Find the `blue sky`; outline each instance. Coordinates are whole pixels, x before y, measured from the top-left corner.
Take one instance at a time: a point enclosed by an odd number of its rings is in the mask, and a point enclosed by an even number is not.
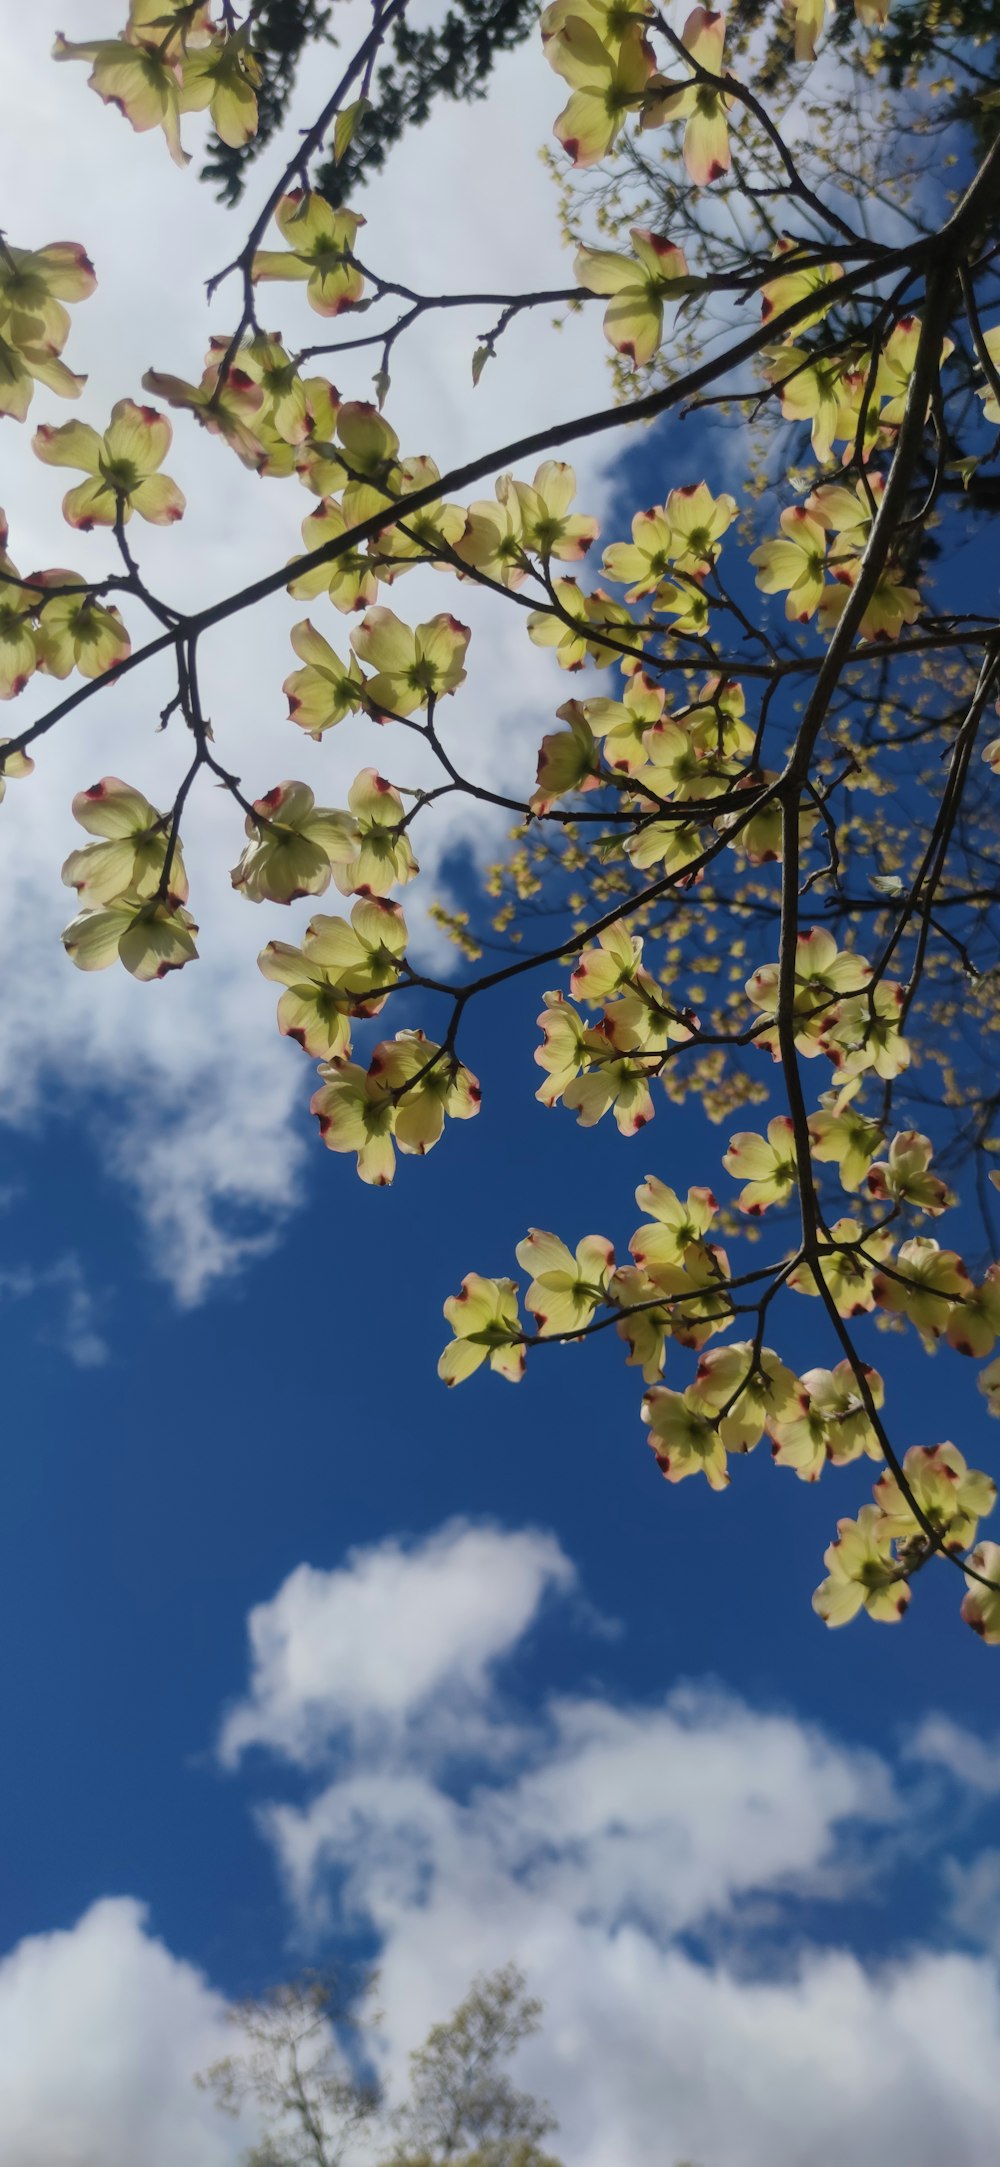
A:
[[[654,1126],[632,1143],[537,1106],[534,1022],[549,972],[469,1008],[461,1051],[484,1085],[483,1113],[377,1193],[320,1146],[307,1112],[310,1065],[273,1031],[273,993],[253,973],[255,948],[291,928],[226,892],[239,838],[216,799],[193,806],[190,853],[206,960],[161,988],[78,980],[58,949],[69,795],[99,771],[123,771],[154,793],[180,755],[134,682],[89,709],[4,806],[3,899],[12,929],[0,1008],[0,1216],[8,1446],[1,1532],[5,1648],[0,1705],[7,1764],[0,1855],[0,2153],[11,2167],[133,2167],[137,2142],[151,2167],[231,2167],[247,2134],[216,2121],[189,2081],[225,2041],[224,2003],[313,1958],[365,1947],[383,1963],[387,2074],[479,1968],[517,1956],[549,2010],[524,2074],[556,2103],[573,2167],[688,2155],[720,2167],[825,2167],[831,2115],[841,2113],[856,2167],[903,2148],[916,2166],[986,2167],[1000,2094],[997,1663],[958,1620],[958,1575],[928,1572],[902,1627],[826,1633],[808,1605],[836,1519],[866,1496],[866,1462],[809,1488],[756,1452],[722,1495],[661,1482],[638,1417],[641,1388],[614,1339],[535,1355],[518,1389],[483,1374],[451,1394],[435,1378],[444,1300],[468,1269],[505,1274],[527,1226],[608,1234],[624,1256],[643,1176],[729,1187],[718,1163],[729,1131],[660,1101]],[[99,259],[103,316],[81,313],[74,357],[91,370],[93,407],[134,388],[149,361],[194,371],[205,329],[198,280],[230,251],[223,214],[46,57],[52,8],[13,41],[11,152],[35,177],[39,242],[67,226],[66,179],[37,153],[42,131],[74,130],[74,218]],[[290,748],[279,692],[291,612],[283,602],[208,655],[205,680],[222,741],[262,788],[282,772],[321,776],[330,803],[365,758],[398,759],[389,739]],[[465,349],[419,345],[392,418],[444,461],[565,404],[565,347],[515,335],[470,410]],[[251,568],[282,560],[302,515],[179,429],[172,463],[193,499],[186,543],[154,534],[149,564],[182,597],[230,586],[235,533]],[[489,780],[522,770],[566,685],[513,627],[494,632],[470,595],[474,655],[463,723]],[[496,100],[422,138],[409,202],[380,182],[365,209],[387,267],[425,239],[443,180],[475,143],[501,143],[505,100],[517,99],[533,144],[554,112],[551,81],[528,53],[503,64]],[[871,1333],[903,1444],[954,1437],[975,1464],[993,1465],[994,1439],[972,1366]],[[7,505],[26,562],[59,559],[58,498],[13,445]],[[560,278],[544,180],[529,160],[512,211],[535,278]],[[788,1296],[774,1340],[800,1369],[831,1356],[814,1304]],[[596,323],[574,348],[574,405],[594,405],[605,383]],[[485,212],[500,277],[526,281],[502,209]],[[678,472],[659,433],[640,454],[670,486],[697,455],[689,425]],[[462,239],[435,230],[442,284],[469,277]],[[607,505],[621,477],[588,452],[581,490]],[[428,871],[452,867],[469,831],[444,820]],[[94,31],[115,27],[116,8],[94,1]]]

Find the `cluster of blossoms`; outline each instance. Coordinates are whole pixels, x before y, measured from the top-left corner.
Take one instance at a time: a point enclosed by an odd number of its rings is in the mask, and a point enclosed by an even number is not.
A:
[[[22,578],[7,551],[8,531],[5,515],[0,511],[0,699],[11,699],[21,692],[37,670],[61,680],[76,670],[86,679],[101,676],[130,653],[130,640],[117,607],[93,592],[75,571],[54,567]],[[1,777],[31,771],[23,753],[8,755]]]
[[[37,382],[62,397],[75,398],[80,394],[86,379],[72,372],[61,358],[71,326],[66,304],[84,300],[97,285],[93,265],[81,245],[70,242],[55,242],[33,251],[14,246],[5,240],[0,251],[0,414],[22,422],[27,416]]]
[[[469,1274],[444,1309],[454,1337],[439,1361],[439,1375],[453,1385],[485,1363],[511,1382],[523,1376],[527,1348],[551,1339],[573,1340],[613,1325],[648,1385],[641,1409],[660,1472],[672,1484],[700,1473],[715,1491],[729,1486],[728,1455],[745,1455],[767,1437],[774,1462],[813,1484],[826,1469],[865,1457],[883,1464],[871,1506],[838,1523],[838,1537],[825,1555],[829,1576],[816,1593],[813,1606],[828,1625],[844,1624],[863,1608],[876,1620],[892,1622],[906,1611],[910,1579],[940,1548],[958,1555],[975,1542],[978,1522],[996,1503],[995,1485],[950,1443],[908,1450],[899,1475],[884,1465],[883,1380],[875,1369],[848,1361],[795,1373],[763,1340],[763,1307],[756,1337],[706,1349],[706,1342],[732,1328],[740,1307],[739,1291],[755,1274],[734,1281],[725,1249],[708,1238],[721,1210],[711,1190],[692,1187],[685,1198],[649,1176],[635,1194],[648,1218],[629,1241],[631,1264],[617,1267],[613,1245],[603,1236],[585,1236],[574,1252],[556,1235],[533,1229],[515,1253],[530,1282],[523,1300],[529,1322],[522,1326],[516,1282]],[[896,1134],[883,1161],[873,1158],[882,1138],[875,1128],[865,1160],[867,1193],[889,1206],[885,1222],[868,1232],[850,1219],[835,1222],[814,1267],[787,1259],[780,1276],[791,1291],[818,1296],[817,1271],[844,1318],[880,1309],[909,1319],[927,1346],[945,1340],[960,1352],[981,1357],[990,1352],[1000,1331],[1000,1266],[977,1287],[959,1255],[918,1234],[895,1246],[888,1224],[905,1207],[937,1215],[954,1200],[930,1170],[931,1144],[913,1131]],[[729,1173],[751,1177],[736,1206],[751,1215],[787,1199],[795,1176],[788,1118],[776,1117],[764,1138],[738,1134],[722,1160]],[[1000,1605],[982,1584],[1000,1559],[1000,1546],[986,1545],[972,1557],[963,1615],[984,1637],[1000,1642]],[[698,1353],[695,1376],[680,1389],[659,1383],[669,1342]],[[1000,1359],[979,1378],[992,1412],[1000,1414]]]
[[[611,1109],[621,1133],[632,1136],[654,1117],[650,1084],[700,1031],[697,1015],[671,1001],[668,988],[643,965],[643,942],[616,919],[582,953],[569,979],[569,993],[548,992],[539,1022],[543,1040],[534,1057],[547,1075],[536,1096],[549,1108],[561,1100],[589,1127]],[[876,979],[869,964],[852,950],[840,951],[828,930],[817,927],[797,937],[791,1017],[797,1053],[810,1057],[826,1055],[839,1081],[813,1117],[815,1157],[850,1159],[853,1177],[844,1185],[855,1189],[874,1158],[882,1130],[861,1120],[861,1131],[874,1139],[871,1154],[855,1174],[860,1116],[851,1104],[867,1074],[889,1081],[907,1067],[911,1052],[902,1030],[903,988],[896,982]],[[734,1140],[728,1169],[751,1183],[743,1209],[756,1213],[791,1194],[796,1175],[787,1117],[777,1117],[765,1138],[747,1133]],[[696,860],[703,845],[691,823],[663,825],[655,820],[639,834],[638,864],[686,865]],[[758,967],[747,982],[745,994],[758,1016],[747,1037],[781,1059],[777,1021],[780,971],[776,963]],[[934,1179],[906,1199],[934,1210],[925,1197],[947,1191]],[[896,1181],[895,1166],[884,1177]],[[656,724],[647,742],[664,726]]]
[[[415,730],[456,789],[469,788],[437,738],[437,707],[465,683],[469,628],[445,610],[411,627],[378,597],[418,565],[518,597],[528,639],[566,673],[617,669],[600,693],[564,700],[542,745],[526,818],[578,839],[583,817],[601,821],[593,858],[613,867],[614,907],[565,942],[569,985],[543,995],[540,1102],[635,1135],[688,1052],[712,1041],[697,993],[650,966],[634,903],[687,896],[725,851],[741,878],[781,856],[789,777],[762,764],[770,688],[753,717],[744,687],[778,651],[721,580],[742,507],[703,480],[666,487],[603,552],[599,585],[583,582],[599,521],[576,509],[573,467],[547,457],[529,479],[503,471],[488,498],[451,503],[433,457],[405,454],[385,413],[390,332],[373,402],[346,397],[298,351],[254,320],[253,290],[287,288],[324,320],[371,307],[392,293],[357,256],[361,216],[311,189],[304,152],[274,207],[277,245],[246,245],[240,326],[210,341],[199,380],[149,370],[142,389],[207,430],[259,478],[297,479],[313,499],[287,570],[288,594],[355,619],[344,645],[308,617],[295,624],[285,693],[292,724],[316,743],[351,717]],[[938,1218],[954,1202],[922,1133],[887,1130],[892,1085],[909,1064],[908,989],[887,974],[894,943],[874,963],[815,924],[747,977],[732,1042],[789,1062],[826,1060],[833,1077],[814,1108],[733,1133],[721,1164],[738,1187],[724,1212],[704,1186],[680,1195],[652,1176],[635,1193],[645,1217],[621,1266],[604,1236],[588,1235],[574,1249],[536,1229],[516,1249],[528,1279],[523,1327],[515,1281],[469,1274],[444,1309],[455,1334],[438,1367],[455,1384],[486,1363],[512,1382],[523,1374],[527,1347],[613,1328],[644,1381],[648,1436],[664,1479],[729,1484],[728,1459],[768,1442],[775,1463],[814,1483],[830,1463],[881,1462],[873,1503],[841,1526],[815,1606],[828,1623],[902,1614],[913,1574],[937,1551],[967,1551],[995,1491],[951,1443],[912,1449],[896,1463],[881,1420],[882,1378],[858,1358],[796,1372],[763,1339],[773,1293],[819,1297],[834,1322],[873,1314],[983,1361],[1000,1333],[1000,1265],[977,1283],[961,1256],[907,1222]],[[120,963],[138,979],[159,979],[197,956],[179,826],[191,779],[205,764],[242,806],[247,838],[231,882],[246,901],[284,906],[338,892],[346,912],[313,916],[298,942],[269,939],[258,965],[280,989],[277,1027],[320,1065],[312,1106],[326,1147],[355,1156],[362,1181],[385,1186],[401,1153],[425,1154],[451,1119],[476,1115],[481,1090],[455,1049],[464,993],[438,1039],[405,1027],[356,1061],[354,1033],[419,985],[396,892],[418,876],[411,829],[431,797],[362,767],[339,808],[296,779],[248,800],[216,758],[180,666],[177,697],[197,753],[172,809],[160,813],[134,786],[108,776],[72,801],[89,841],[62,868],[80,906],[63,942],[81,970]],[[786,625],[834,634],[880,539],[887,481],[927,326],[887,304],[868,343],[829,320],[859,284],[808,232],[778,237],[742,284],[761,299],[762,398],[808,441],[820,473],[789,477],[794,499],[749,558],[760,592],[783,598]],[[21,575],[0,553],[0,698],[18,694],[35,670],[94,679],[116,669],[131,652],[111,588],[146,597],[123,534],[132,515],[161,526],[181,518],[185,499],[164,468],[172,426],[159,409],[121,398],[106,427],[43,422],[33,441],[39,460],[83,474],[62,501],[71,528],[112,530],[127,575],[90,586],[65,569]],[[554,132],[575,167],[593,167],[633,122],[643,132],[678,123],[687,178],[705,190],[733,171],[729,129],[760,110],[727,69],[725,16],[695,6],[677,39],[648,0],[552,0],[540,20],[544,52],[569,93]],[[132,0],[120,37],[56,47],[91,64],[90,85],[140,132],[158,128],[181,163],[181,116],[207,110],[223,143],[239,149],[258,127],[252,20],[210,0]],[[83,250],[64,242],[31,252],[0,246],[0,411],[24,421],[37,384],[68,397],[83,386],[61,360],[73,302],[95,283]],[[637,372],[657,366],[670,309],[713,285],[666,234],[636,224],[628,248],[578,247],[574,302],[599,297],[606,341]],[[807,1176],[817,1215],[801,1244],[764,1271],[734,1272],[718,1236],[805,1200]],[[857,638],[891,647],[923,608],[891,549],[866,597]],[[986,1639],[1000,1641],[1000,1545],[972,1551],[964,1615]],[[795,808],[797,849],[804,855],[834,830],[825,778]],[[784,0],[800,62],[814,58],[826,0]],[[986,421],[996,422],[1000,325],[976,340]],[[28,733],[0,744],[0,782],[29,773]],[[662,1383],[668,1348],[695,1355],[693,1378]],[[1000,1357],[979,1378],[990,1412],[1000,1416]],[[335,118],[335,156],[348,141],[363,99]],[[883,22],[888,0],[854,0],[862,25]],[[1000,738],[982,756],[1000,773]],[[880,1086],[880,1119],[864,1098]]]
[[[554,125],[554,133],[575,165],[585,167],[599,162],[616,143],[630,114],[636,114],[643,129],[655,129],[672,120],[684,120],[683,157],[691,182],[703,187],[727,173],[731,165],[727,117],[733,98],[723,86],[725,17],[697,6],[685,22],[681,43],[689,72],[677,78],[659,72],[648,33],[654,10],[650,0],[644,0],[627,12],[602,0],[553,0],[541,16],[543,46],[550,65],[570,87],[570,98]]]
[[[161,128],[174,161],[182,166],[189,161],[179,138],[182,114],[209,111],[215,131],[224,143],[238,149],[258,131],[257,90],[261,71],[251,48],[249,22],[234,28],[224,12],[217,20],[209,0],[130,0],[127,22],[118,37],[79,42],[57,36],[54,58],[91,62],[90,85],[105,103],[119,110],[138,133]]]
[[[188,890],[181,845],[169,816],[161,815],[136,789],[109,775],[73,799],[73,814],[82,827],[97,840],[70,854],[61,870],[64,883],[74,888],[83,908],[62,934],[66,951],[78,968],[87,971],[103,969],[119,959],[138,980],[158,979],[196,957],[195,935],[199,929],[185,906]]]

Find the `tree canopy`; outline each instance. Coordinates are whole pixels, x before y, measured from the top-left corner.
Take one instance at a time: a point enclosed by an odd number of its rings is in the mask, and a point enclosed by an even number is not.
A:
[[[231,2016],[243,2046],[197,2079],[224,2112],[237,2114],[246,2102],[263,2118],[265,2136],[246,2153],[247,2167],[339,2167],[362,2139],[365,2156],[389,2167],[560,2167],[540,2145],[556,2126],[546,2106],[513,2085],[505,2064],[539,2029],[542,2011],[517,1967],[511,1964],[475,1980],[451,2017],[433,2025],[424,2043],[411,2053],[409,2094],[392,2110],[366,2072],[377,2044],[378,2015],[373,2009],[374,1980],[345,1993],[333,1978],[312,1972],[235,2006]]]
[[[978,1537],[996,1486],[951,1440],[901,1440],[868,1340],[870,1319],[977,1363],[986,1407],[1000,1414],[1000,1265],[993,1214],[1000,921],[996,844],[1000,627],[988,554],[1000,420],[999,149],[992,16],[857,0],[854,15],[808,0],[669,19],[648,0],[552,0],[541,16],[538,65],[552,70],[554,161],[571,261],[559,288],[428,294],[385,265],[348,191],[442,92],[466,96],[526,23],[521,7],[469,8],[415,34],[400,0],[383,0],[351,58],[332,60],[329,9],[132,0],[119,38],[56,42],[56,60],[85,63],[91,89],[183,164],[191,115],[204,112],[236,164],[217,174],[236,197],[253,142],[281,122],[294,65],[317,79],[316,113],[209,289],[226,319],[203,360],[167,355],[102,416],[58,422],[54,399],[78,399],[69,310],[95,294],[86,242],[9,234],[0,254],[0,407],[14,425],[32,419],[38,461],[70,471],[62,514],[71,531],[105,530],[113,569],[91,582],[60,563],[22,573],[2,558],[0,693],[13,701],[34,674],[79,681],[2,747],[8,821],[45,736],[105,685],[170,655],[177,683],[163,715],[185,746],[169,806],[115,775],[79,790],[71,809],[86,838],[62,866],[78,904],[63,939],[72,964],[156,980],[197,960],[182,833],[191,791],[219,783],[246,827],[232,885],[267,909],[337,894],[295,941],[267,934],[259,967],[279,988],[277,1026],[320,1067],[311,1102],[322,1142],[376,1188],[479,1112],[483,1093],[461,1052],[468,1005],[527,976],[540,988],[540,1101],[634,1137],[666,1103],[695,1093],[715,1122],[747,1121],[689,1185],[669,1153],[635,1191],[643,1217],[622,1263],[606,1233],[529,1229],[515,1254],[528,1285],[470,1270],[444,1305],[452,1335],[438,1366],[451,1386],[485,1365],[511,1383],[547,1348],[614,1330],[645,1387],[641,1408],[660,1473],[726,1488],[736,1459],[767,1440],[780,1480],[827,1478],[847,1500],[813,1602],[826,1623],[899,1620],[929,1563],[958,1575],[968,1624],[1000,1644],[1000,1544]],[[391,417],[409,329],[427,315],[489,326],[469,345],[472,380],[500,367],[509,324],[556,310],[568,342],[605,339],[614,376],[609,401],[440,472],[432,446],[403,447]],[[214,628],[284,590],[316,609],[292,630],[288,742],[387,724],[385,765],[360,767],[344,807],[299,778],[246,787],[201,701],[198,659]],[[313,497],[296,556],[183,612],[145,579],[135,524],[181,521],[167,408],[266,483],[303,484]],[[477,775],[475,717],[462,718],[469,628],[447,607],[411,623],[400,582],[426,568],[517,613],[538,654],[539,754],[534,787],[493,788]],[[436,803],[459,794],[516,824],[486,901],[438,906],[459,950],[453,974],[434,973],[400,903]],[[603,519],[577,508],[571,447],[605,435],[623,444],[622,492]],[[825,1317],[828,1362],[800,1369],[796,1309],[805,1298]],[[726,449],[725,488],[691,467],[691,415]],[[651,503],[633,431],[653,422],[669,482]],[[929,1230],[955,1203],[954,1181],[970,1185],[958,1248]],[[974,526],[985,542],[975,570],[958,546]],[[412,781],[411,743],[438,779]],[[316,315],[335,335],[299,344]]]

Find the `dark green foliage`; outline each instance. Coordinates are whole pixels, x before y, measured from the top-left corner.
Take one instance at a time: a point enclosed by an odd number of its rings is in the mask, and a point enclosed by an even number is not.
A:
[[[254,22],[253,48],[263,72],[258,92],[259,126],[256,138],[240,149],[232,149],[213,136],[201,178],[217,184],[220,199],[234,206],[243,194],[252,160],[283,125],[295,84],[298,65],[306,46],[319,46],[321,55],[336,43],[329,24],[333,9],[319,0],[266,0]]]
[[[365,116],[340,166],[331,160],[319,169],[313,184],[335,205],[345,201],[371,173],[383,165],[388,152],[408,128],[425,122],[438,99],[470,100],[485,95],[496,56],[519,45],[538,24],[538,0],[464,0],[461,6],[449,8],[438,26],[416,31],[401,18],[391,29],[371,88],[373,110]],[[217,184],[221,198],[234,205],[242,195],[253,159],[283,123],[306,48],[317,45],[321,48],[311,66],[317,82],[315,105],[319,109],[336,79],[322,57],[336,41],[330,25],[334,9],[311,0],[266,0],[254,27],[253,45],[264,72],[259,96],[260,124],[257,137],[240,150],[229,149],[214,138],[202,177]]]

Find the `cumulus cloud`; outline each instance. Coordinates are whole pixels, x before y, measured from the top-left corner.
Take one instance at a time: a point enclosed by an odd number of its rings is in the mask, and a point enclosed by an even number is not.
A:
[[[157,803],[169,803],[189,756],[177,718],[159,735],[157,717],[172,689],[168,668],[155,664],[96,698],[38,746],[36,775],[7,791],[0,896],[7,936],[0,1080],[6,1121],[59,1117],[61,1096],[52,1086],[73,1047],[75,1107],[111,1168],[129,1187],[147,1231],[150,1265],[189,1303],[271,1244],[298,1198],[311,1070],[274,1029],[274,992],[256,976],[255,957],[266,938],[300,933],[309,909],[255,910],[229,891],[228,872],[243,842],[237,810],[213,785],[193,792],[184,827],[202,960],[162,986],[136,986],[120,969],[83,981],[63,958],[58,932],[72,911],[57,870],[74,837],[68,801],[101,772],[125,773]],[[240,301],[232,283],[206,312],[203,282],[227,260],[281,162],[274,149],[255,171],[245,212],[225,213],[193,174],[172,167],[158,133],[137,137],[86,88],[85,69],[48,58],[61,7],[42,0],[10,25],[0,106],[5,152],[30,219],[10,237],[34,245],[65,233],[89,246],[101,280],[95,297],[75,311],[69,359],[90,378],[77,412],[103,427],[111,401],[136,391],[149,364],[196,378],[209,332],[229,329]],[[470,108],[445,105],[364,194],[366,253],[387,276],[417,275],[428,291],[481,290],[485,262],[499,291],[566,284],[551,183],[533,158],[518,159],[501,190],[481,190],[476,220],[447,216],[457,173],[504,168],[511,110],[526,143],[546,137],[553,113],[553,81],[533,50],[502,57],[490,100]],[[433,452],[443,468],[609,395],[597,317],[574,328],[570,377],[565,343],[542,312],[515,324],[475,393],[469,365],[480,321],[464,314],[421,322],[397,350],[389,411],[406,451]],[[287,724],[280,683],[293,663],[287,631],[305,610],[282,595],[206,638],[202,659],[205,701],[223,758],[255,796],[284,776],[302,774],[325,803],[342,803],[354,772],[372,762],[406,785],[427,779],[409,736],[353,721],[317,748]],[[168,463],[190,505],[179,529],[132,528],[148,582],[180,608],[195,608],[284,561],[299,545],[299,523],[313,502],[295,481],[261,483],[180,415]],[[529,645],[520,609],[497,607],[466,586],[458,610],[474,627],[468,687],[440,718],[451,747],[483,783],[530,787],[535,748],[564,689],[554,661]],[[108,537],[67,535],[58,512],[65,477],[38,468],[27,431],[7,424],[5,494],[16,563],[64,563],[95,577],[114,567]],[[428,892],[452,851],[491,852],[496,823],[446,799],[417,838]],[[413,619],[457,603],[452,581],[417,572],[391,592],[400,613]],[[276,311],[293,343],[325,335],[298,290],[282,289]],[[373,357],[330,357],[343,396],[370,396]],[[584,448],[580,484],[594,507],[612,446]],[[120,0],[91,0],[87,32],[110,35],[119,27]],[[349,626],[321,597],[310,613],[343,654]],[[47,145],[73,140],[73,202]],[[327,87],[309,67],[289,133]],[[18,702],[19,727],[53,701],[51,681]],[[337,28],[345,48],[369,18],[352,0]],[[65,404],[39,391],[31,420],[65,421]],[[156,629],[130,604],[125,609],[136,643]],[[407,914],[429,936],[419,895]],[[203,123],[185,122],[193,148]]]
[[[253,2129],[235,2128],[195,2086],[193,2077],[232,2048],[225,2003],[194,1967],[172,1954],[150,1931],[142,1904],[121,1896],[95,1903],[72,1929],[28,1937],[0,1962],[0,2154],[6,2167],[138,2167],[235,2167]]]
[[[488,1692],[495,1664],[526,1634],[547,1591],[569,1589],[574,1570],[553,1537],[530,1529],[513,1534],[454,1520],[424,1542],[406,1548],[395,1539],[349,1553],[344,1565],[325,1572],[300,1564],[271,1599],[252,1610],[248,1619],[251,1665],[249,1692],[225,1718],[220,1741],[220,1758],[230,1767],[250,1745],[264,1746],[299,1764],[318,1759],[345,1730],[381,1737],[415,1718],[423,1722],[431,1701],[453,1721],[471,1713]]]
[[[473,1975],[516,1958],[545,2005],[543,2032],[520,2050],[516,2079],[550,2100],[560,2120],[557,2154],[574,2167],[699,2160],[707,2167],[886,2167],[992,2167],[1000,2108],[1000,1980],[993,1947],[962,1954],[913,1942],[878,1963],[844,1947],[836,1898],[874,1854],[880,1878],[898,1826],[900,1771],[784,1711],[764,1711],[706,1684],[631,1705],[595,1690],[552,1698],[528,1688],[527,1639],[545,1597],[579,1601],[570,1564],[549,1535],[453,1523],[419,1544],[388,1543],[351,1553],[332,1572],[300,1568],[251,1617],[249,1691],[226,1721],[222,1752],[233,1763],[251,1743],[266,1747],[299,1796],[274,1801],[260,1814],[299,1925],[287,1967],[360,1933],[378,1951],[384,2073],[392,2095],[404,2088],[407,2052],[461,1999]],[[224,2001],[192,1966],[157,1942],[135,1901],[98,1902],[72,1930],[29,1938],[0,1965],[0,2158],[7,2167],[226,2167],[234,2167],[254,2129],[222,2119],[190,2080],[231,2045]],[[992,1943],[1000,1876],[995,1851],[945,1873],[952,1931]],[[455,1759],[455,1716],[467,1718],[467,1759]],[[498,1669],[517,1657],[518,1696]]]
[[[880,1756],[856,1750],[787,1712],[762,1711],[707,1685],[679,1687],[662,1699],[625,1706],[595,1691],[526,1703],[519,1722],[495,1690],[493,1664],[530,1627],[542,1589],[570,1586],[563,1555],[538,1534],[452,1528],[408,1554],[391,1545],[356,1553],[330,1574],[299,1568],[251,1619],[251,1691],[227,1721],[222,1750],[230,1761],[252,1741],[298,1770],[338,1747],[336,1774],[307,1774],[305,1797],[272,1801],[260,1814],[306,1947],[344,1931],[373,1935],[378,1951],[388,2084],[402,2085],[407,2054],[433,2018],[458,2002],[473,1974],[516,1957],[547,2008],[542,2036],[523,2049],[518,2078],[550,2099],[560,2119],[559,2153],[576,2167],[622,2167],[622,2161],[695,2159],[720,2167],[829,2167],[831,2147],[858,2167],[905,2157],[912,2167],[988,2167],[1000,2105],[1000,1989],[990,1958],[918,1948],[877,1965],[838,1946],[837,1895],[863,1882],[866,1853],[884,1860],[899,1818],[896,1776]],[[482,1764],[456,1770],[446,1725],[457,1696],[475,1709],[469,1736]],[[471,1570],[477,1538],[488,1545],[489,1570]]]

